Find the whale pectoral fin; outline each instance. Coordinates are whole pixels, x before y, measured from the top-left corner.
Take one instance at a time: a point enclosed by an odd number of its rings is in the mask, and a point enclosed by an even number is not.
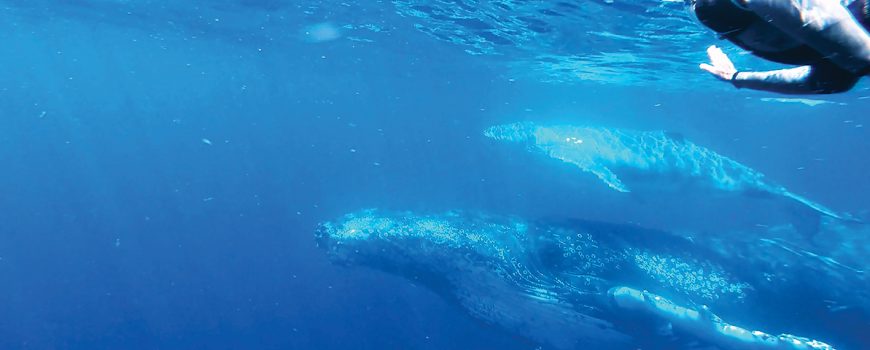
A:
[[[608,168],[603,166],[592,168],[588,170],[596,175],[600,179],[606,183],[609,187],[617,191],[625,193],[631,192],[626,185],[624,185],[617,175]]]
[[[718,348],[739,349],[834,349],[831,346],[820,341],[787,334],[782,334],[775,336],[759,331],[755,331],[729,324],[705,308],[698,310],[680,305],[663,297],[628,287],[620,286],[609,289],[608,295],[613,306],[624,312],[646,314],[664,322],[669,322],[676,333],[690,336],[689,340],[696,340],[705,345],[712,345]],[[654,299],[655,303],[647,302]]]

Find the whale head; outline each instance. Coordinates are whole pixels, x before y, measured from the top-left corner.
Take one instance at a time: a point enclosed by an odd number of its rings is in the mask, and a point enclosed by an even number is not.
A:
[[[554,242],[538,240],[535,226],[520,219],[463,213],[450,213],[435,215],[374,210],[364,210],[348,214],[337,220],[319,224],[316,235],[318,245],[327,250],[330,260],[341,265],[366,267],[396,275],[423,285],[475,318],[555,349],[576,349],[581,344],[627,344],[628,338],[599,317],[594,298],[587,293],[579,293],[576,285],[607,291],[597,278],[581,276],[586,282],[570,284],[555,276],[559,270],[575,264],[562,264],[566,252]]]
[[[499,141],[521,143],[533,150],[541,151],[553,157],[575,164],[583,168],[591,165],[595,158],[615,158],[614,153],[624,153],[627,149],[623,143],[626,132],[591,126],[542,125],[529,122],[517,122],[489,127],[483,132],[486,137]]]
[[[369,209],[347,214],[339,220],[321,223],[316,231],[318,245],[326,249],[331,260],[336,263],[347,265],[362,265],[395,272],[400,271],[413,273],[448,274],[451,269],[466,268],[481,263],[490,263],[505,259],[504,251],[521,252],[517,239],[517,233],[522,233],[523,223],[506,220],[499,222],[471,219],[452,213],[440,215],[423,215],[407,212],[391,212]]]
[[[495,140],[522,143],[535,143],[535,135],[539,128],[540,127],[531,122],[518,122],[507,124],[497,125],[487,128],[484,132],[485,136]]]

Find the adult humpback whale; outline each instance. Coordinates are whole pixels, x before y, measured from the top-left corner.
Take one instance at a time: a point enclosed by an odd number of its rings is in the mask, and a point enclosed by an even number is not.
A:
[[[343,264],[366,266],[392,273],[424,285],[468,311],[473,316],[552,349],[710,348],[733,349],[833,349],[823,342],[786,334],[777,336],[736,326],[719,318],[708,310],[722,311],[746,325],[754,325],[781,332],[793,328],[823,330],[827,335],[850,332],[828,318],[794,318],[794,314],[813,313],[827,306],[822,300],[856,303],[866,298],[862,280],[844,279],[845,271],[821,269],[817,261],[808,261],[790,254],[770,254],[778,247],[753,244],[750,252],[721,242],[716,245],[738,256],[729,257],[672,234],[631,227],[580,221],[553,223],[455,212],[438,215],[422,215],[409,212],[389,213],[368,209],[319,226],[316,234],[318,245],[326,249],[332,261]],[[798,306],[802,310],[776,308],[782,304]]]
[[[722,204],[709,212],[721,217],[728,209],[741,211],[734,217],[745,217],[754,211],[745,209],[749,202],[762,198],[777,203],[772,205],[788,216],[787,222],[753,222],[749,224],[776,224],[791,223],[799,231],[810,235],[818,231],[821,216],[850,221],[854,220],[822,205],[794,193],[782,186],[766,179],[763,174],[716,152],[686,140],[680,136],[661,131],[639,131],[609,128],[560,125],[546,126],[528,122],[492,126],[483,133],[492,139],[524,143],[532,150],[573,165],[594,175],[612,189],[619,192],[639,192],[650,196],[646,198],[660,198],[667,193],[679,196],[684,199],[669,201],[684,204],[681,212],[717,201],[737,200],[741,203]],[[756,217],[763,221],[775,216],[770,210],[761,210]],[[685,200],[685,195],[700,194],[697,200]]]

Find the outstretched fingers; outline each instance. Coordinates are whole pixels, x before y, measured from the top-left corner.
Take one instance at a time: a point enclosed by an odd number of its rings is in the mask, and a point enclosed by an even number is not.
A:
[[[699,65],[699,68],[709,73],[722,80],[730,80],[736,71],[736,69],[731,61],[725,53],[721,49],[714,45],[707,48],[707,52],[710,62],[710,64],[703,63]]]

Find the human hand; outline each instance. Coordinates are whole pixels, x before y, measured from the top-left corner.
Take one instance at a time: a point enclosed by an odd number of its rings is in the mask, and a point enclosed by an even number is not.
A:
[[[721,49],[714,45],[707,48],[707,52],[711,64],[701,63],[699,68],[710,73],[721,80],[727,81],[731,81],[737,71],[731,60],[728,57]]]

